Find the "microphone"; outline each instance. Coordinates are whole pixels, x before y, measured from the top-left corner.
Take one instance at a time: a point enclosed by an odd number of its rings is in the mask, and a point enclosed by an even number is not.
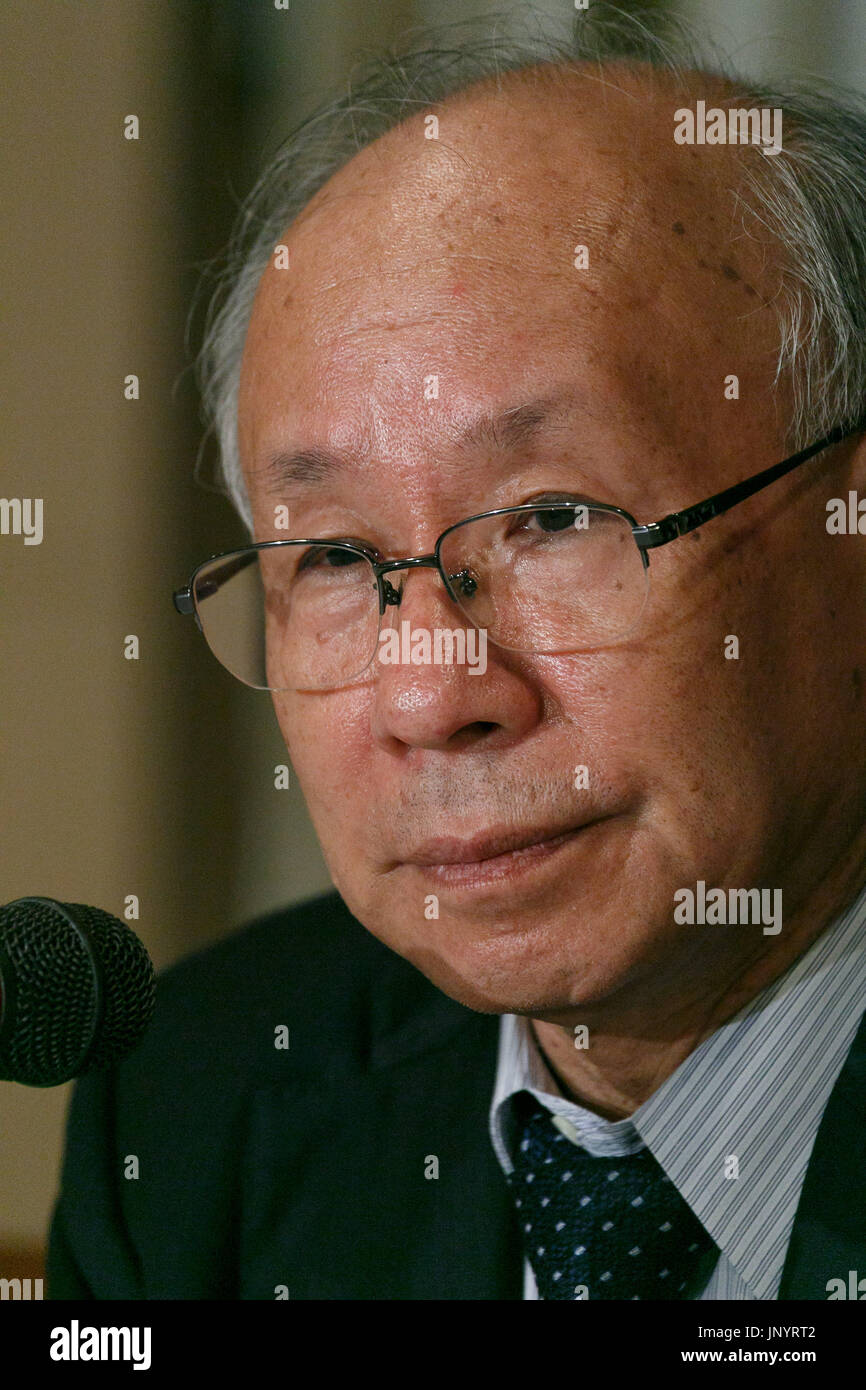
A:
[[[0,1079],[43,1088],[57,1085],[116,1061],[138,1045],[153,1015],[155,996],[155,969],[141,940],[120,919],[92,906],[27,896],[0,908]]]

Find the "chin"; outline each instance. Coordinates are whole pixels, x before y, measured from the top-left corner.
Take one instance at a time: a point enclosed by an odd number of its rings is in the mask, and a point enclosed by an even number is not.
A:
[[[373,933],[417,968],[442,992],[473,1011],[489,1014],[515,1013],[552,1021],[573,1022],[580,1009],[599,1004],[626,984],[648,955],[645,935],[624,941],[620,922],[618,933],[596,922],[590,933],[585,930],[575,933],[573,922],[548,920],[491,931],[468,922],[430,922],[427,935],[405,939],[405,918],[401,929]],[[606,941],[613,949],[599,951],[599,943]]]

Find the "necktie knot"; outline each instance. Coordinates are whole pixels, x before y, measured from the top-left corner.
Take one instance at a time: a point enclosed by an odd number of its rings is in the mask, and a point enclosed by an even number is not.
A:
[[[696,1296],[706,1284],[719,1250],[648,1148],[620,1157],[595,1157],[566,1138],[555,1126],[550,1112],[525,1091],[515,1098],[516,1136],[515,1167],[508,1180],[515,1202],[526,1254],[534,1270],[542,1299],[688,1299]]]

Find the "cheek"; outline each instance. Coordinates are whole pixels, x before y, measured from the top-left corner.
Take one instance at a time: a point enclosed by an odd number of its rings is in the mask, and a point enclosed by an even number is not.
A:
[[[293,693],[274,694],[272,698],[277,719],[290,758],[320,838],[333,838],[333,826],[338,826],[341,834],[365,823],[360,813],[370,792],[369,760],[370,754],[369,721],[365,696],[359,691],[309,695]]]
[[[562,716],[570,726],[568,741],[575,751],[575,762],[587,765],[591,787],[595,774],[615,787],[625,788],[642,814],[682,828],[732,818],[745,798],[757,794],[766,777],[768,742],[754,711],[752,698],[764,682],[759,663],[726,659],[726,637],[733,627],[750,647],[754,636],[733,612],[733,602],[713,621],[679,621],[660,601],[651,635],[606,653],[566,659],[550,657],[541,677]]]

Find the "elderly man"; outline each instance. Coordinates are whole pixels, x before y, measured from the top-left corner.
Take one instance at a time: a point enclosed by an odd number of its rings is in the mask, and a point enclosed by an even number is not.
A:
[[[222,434],[226,476],[249,527],[252,547],[203,563],[176,599],[236,677],[269,692],[338,892],[262,920],[164,975],[157,1019],[144,1046],[105,1077],[85,1078],[76,1092],[48,1272],[52,1297],[145,1298],[783,1299],[853,1297],[866,1257],[862,1178],[866,971],[866,744],[863,715],[866,452],[863,118],[828,101],[749,91],[646,47],[630,56],[614,43],[589,63],[566,52],[425,56],[392,68],[288,146],[257,193],[261,227],[209,332],[206,387]]]

